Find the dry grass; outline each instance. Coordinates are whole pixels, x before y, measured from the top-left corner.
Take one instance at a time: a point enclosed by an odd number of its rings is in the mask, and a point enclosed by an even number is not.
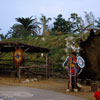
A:
[[[21,82],[20,83],[17,79],[15,80],[14,78],[0,77],[0,85],[7,85],[14,86],[12,85],[17,86],[23,86],[27,87],[38,88],[43,89],[50,90],[62,93],[71,95],[76,96],[83,98],[85,98],[89,100],[92,100],[93,98],[93,94],[95,93],[91,92],[90,91],[90,87],[88,86],[83,86],[82,90],[80,92],[76,93],[72,92],[68,93],[66,93],[67,82],[65,81],[67,80],[55,79],[41,80],[37,82],[22,83],[22,81],[26,80],[23,78]]]

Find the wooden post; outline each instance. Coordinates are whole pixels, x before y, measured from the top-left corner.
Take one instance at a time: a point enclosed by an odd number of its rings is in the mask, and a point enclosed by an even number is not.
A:
[[[72,58],[71,59],[70,63],[69,68],[70,66],[69,71],[69,87],[67,88],[71,89],[72,85],[72,75],[71,70]]]
[[[20,82],[21,79],[21,68],[18,68],[18,78]]]
[[[48,53],[46,53],[46,64],[48,64]]]
[[[48,79],[48,53],[46,53],[46,79]]]
[[[95,82],[96,83],[92,83],[91,86],[91,92],[95,92],[99,90],[99,88],[100,84]]]

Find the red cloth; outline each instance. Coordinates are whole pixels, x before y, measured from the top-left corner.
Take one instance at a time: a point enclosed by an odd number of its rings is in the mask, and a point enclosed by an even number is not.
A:
[[[75,69],[74,68],[72,69],[71,70],[72,75],[75,75]]]
[[[77,58],[72,58],[72,63],[75,64],[77,63]]]
[[[100,100],[100,91],[96,91],[94,95],[94,97],[98,100]]]
[[[74,64],[78,63],[77,62],[77,58],[75,57],[73,58],[69,58],[68,61],[69,62],[73,63]],[[72,62],[71,61],[72,59]]]

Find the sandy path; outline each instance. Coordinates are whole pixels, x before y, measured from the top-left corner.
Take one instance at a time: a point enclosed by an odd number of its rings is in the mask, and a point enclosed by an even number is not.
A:
[[[88,86],[83,86],[82,91],[77,93],[69,92],[71,93],[66,93],[66,89],[67,85],[66,80],[56,79],[41,80],[37,82],[32,82],[26,83],[18,82],[20,81],[13,79],[15,78],[10,78],[0,77],[0,85],[6,85],[17,86],[21,86],[30,87],[43,89],[50,90],[66,94],[70,94],[71,95],[76,96],[90,100],[94,99],[93,98],[93,94],[95,93],[91,92],[90,91],[90,87]],[[26,79],[22,79],[22,81],[24,80]]]

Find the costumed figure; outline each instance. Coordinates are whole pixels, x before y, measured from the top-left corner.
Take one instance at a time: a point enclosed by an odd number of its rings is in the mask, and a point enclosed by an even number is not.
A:
[[[68,56],[63,64],[63,67],[67,67],[68,71],[68,87],[66,91],[68,92],[72,89],[75,93],[76,92],[78,91],[77,80],[78,75],[81,73],[83,68],[84,68],[85,64],[84,59],[82,57],[78,56],[76,52],[74,51],[73,51],[70,56]]]

